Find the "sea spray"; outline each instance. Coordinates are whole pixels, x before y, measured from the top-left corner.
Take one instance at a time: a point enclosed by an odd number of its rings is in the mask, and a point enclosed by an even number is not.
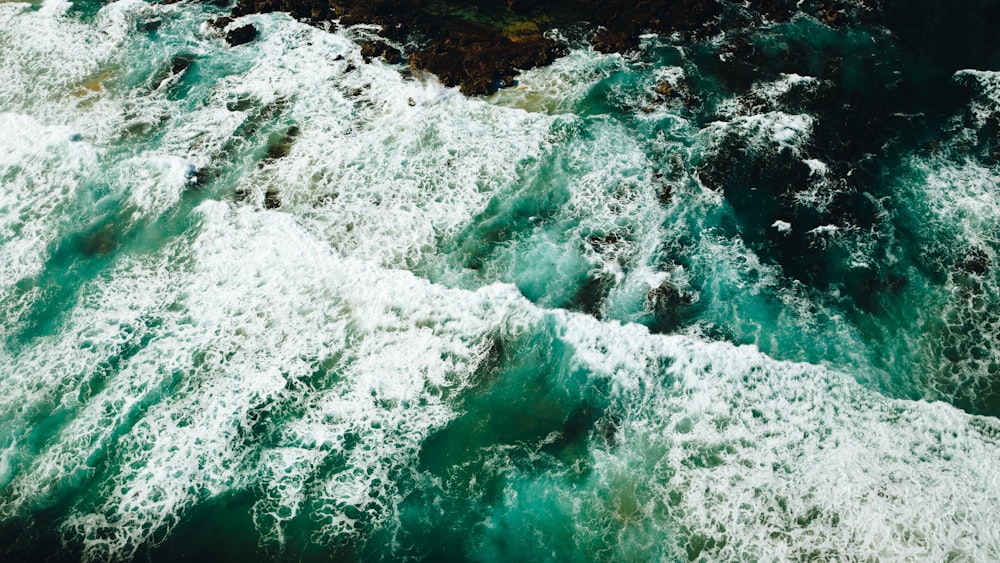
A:
[[[837,143],[830,124],[844,116],[837,95],[854,104],[863,76],[892,76],[898,50],[884,67],[863,62],[890,39],[876,27],[837,29],[805,16],[719,38],[644,35],[632,54],[600,54],[581,42],[551,66],[525,72],[516,84],[485,99],[466,97],[429,76],[361,55],[370,27],[318,30],[280,14],[244,16],[260,36],[236,47],[206,21],[225,12],[211,5],[122,1],[101,5],[0,3],[0,549],[9,560],[486,560],[997,559],[1000,486],[988,463],[997,456],[995,223],[992,74],[967,70],[940,88],[972,88],[963,103],[932,111],[922,125],[898,111],[891,116],[927,137],[888,136],[886,153],[860,158]],[[803,62],[786,55],[790,45],[809,45],[817,59]],[[837,79],[832,51],[847,60]],[[758,58],[735,56],[749,44]]]

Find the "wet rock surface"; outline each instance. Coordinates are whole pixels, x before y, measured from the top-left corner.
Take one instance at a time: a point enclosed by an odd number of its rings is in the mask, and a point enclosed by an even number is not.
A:
[[[732,208],[731,234],[800,284],[850,297],[864,310],[878,310],[898,292],[906,277],[890,266],[895,244],[891,236],[877,237],[871,252],[880,259],[864,267],[851,266],[852,245],[860,233],[896,232],[888,217],[909,213],[893,203],[884,173],[913,153],[910,138],[944,140],[955,107],[962,107],[978,90],[951,77],[961,64],[986,68],[1000,60],[1000,40],[989,34],[977,19],[995,12],[986,4],[964,14],[926,6],[912,14],[900,0],[780,0],[570,1],[506,0],[500,3],[398,0],[240,0],[232,16],[278,10],[317,24],[378,24],[382,38],[361,43],[361,56],[428,72],[468,95],[483,95],[513,84],[519,71],[548,64],[565,52],[564,35],[546,33],[557,28],[600,51],[643,54],[642,33],[677,36],[686,45],[681,62],[700,71],[682,79],[663,79],[651,85],[637,107],[617,109],[649,113],[666,104],[702,127],[775,114],[810,116],[803,143],[793,148],[782,142],[765,142],[735,125],[694,165],[699,183],[721,194]],[[978,128],[983,160],[1000,160],[1000,143],[994,142],[1000,119],[992,118]],[[987,270],[989,261],[973,253],[944,261],[977,275]],[[654,179],[658,201],[669,207],[680,184],[661,176]],[[659,314],[676,308],[668,287],[649,295],[650,306]],[[723,111],[707,92],[715,90],[739,105]],[[965,57],[953,61],[949,54],[957,41]],[[927,276],[946,276],[945,268],[928,266]],[[587,290],[599,295],[601,282],[595,279]],[[595,252],[608,241],[589,241]]]
[[[803,4],[790,0],[767,0],[738,5],[714,0],[649,0],[634,2],[596,0],[541,2],[534,0],[511,0],[501,3],[479,1],[469,3],[408,0],[240,0],[232,12],[234,16],[282,10],[297,18],[319,24],[337,22],[341,25],[370,24],[381,26],[383,36],[391,42],[412,46],[404,56],[412,68],[436,74],[446,85],[457,86],[468,95],[482,95],[511,84],[519,71],[550,63],[564,51],[563,47],[545,33],[551,29],[584,24],[592,30],[589,37],[594,48],[603,52],[627,52],[638,47],[640,34],[647,32],[674,33],[707,36],[731,26],[740,26],[767,21],[785,21]],[[391,63],[403,62],[404,54],[384,41],[364,43],[362,55],[367,59],[380,57]],[[831,22],[843,20],[846,12],[836,3],[829,1],[811,8],[817,17],[824,17]]]
[[[256,40],[258,36],[258,30],[251,24],[248,24],[234,28],[227,33],[225,37],[228,44],[233,47],[249,43]]]
[[[380,58],[391,64],[395,64],[401,62],[402,54],[400,50],[382,41],[374,41],[361,44],[361,53],[366,62],[370,62],[372,58]]]
[[[896,35],[900,43],[922,57],[937,62],[954,59],[960,67],[973,67],[998,62],[997,39],[983,22],[993,20],[1000,10],[987,0],[978,1],[970,10],[922,7],[912,10],[901,0],[751,0],[742,3],[728,0],[559,0],[544,2],[537,0],[474,1],[470,2],[413,0],[237,0],[232,16],[280,11],[317,25],[373,24],[381,27],[381,33],[389,42],[375,41],[362,44],[365,59],[381,58],[392,64],[406,62],[416,69],[437,74],[446,85],[458,86],[468,95],[486,94],[511,83],[517,72],[553,62],[564,50],[546,31],[585,26],[590,43],[597,51],[626,53],[638,48],[640,35],[649,32],[707,38],[752,27],[790,21],[798,13],[829,27],[848,29],[859,24],[880,24]],[[731,66],[729,80],[745,82],[755,77],[751,45],[740,43],[740,33],[726,38],[732,59],[745,62]],[[233,46],[251,41],[256,37],[244,26],[226,35]],[[963,57],[951,57],[960,46]],[[405,53],[390,44],[406,45]]]
[[[551,63],[561,52],[557,44],[550,39],[539,36],[514,41],[486,25],[470,22],[462,22],[454,27],[446,41],[435,43],[428,48],[411,54],[409,59],[412,67],[430,72],[438,76],[448,86],[459,86],[464,93],[471,95],[487,94],[499,87],[511,85],[520,69],[528,69]]]

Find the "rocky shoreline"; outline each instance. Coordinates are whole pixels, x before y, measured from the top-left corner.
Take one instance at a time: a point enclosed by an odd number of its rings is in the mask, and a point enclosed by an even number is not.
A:
[[[869,10],[868,1],[858,4],[850,0],[826,0],[806,6],[795,0],[754,0],[740,5],[712,0],[590,0],[542,2],[538,0],[519,0],[462,2],[407,0],[239,0],[233,11],[233,17],[284,10],[299,19],[318,25],[338,25],[370,24],[380,26],[385,40],[362,45],[365,57],[382,57],[393,63],[405,58],[411,68],[436,74],[447,86],[458,86],[466,95],[483,95],[512,84],[518,72],[552,63],[566,48],[546,33],[555,28],[584,25],[594,48],[604,52],[625,52],[637,47],[640,34],[648,32],[705,36],[766,21],[785,21],[797,10],[805,11],[831,25],[838,25],[859,6]],[[402,51],[391,44],[403,46]]]
[[[961,126],[975,132],[976,150],[986,166],[1000,159],[996,132],[997,114],[980,125],[964,110],[979,90],[952,76],[962,68],[995,68],[1000,65],[1000,37],[987,25],[1000,11],[988,0],[969,10],[948,10],[935,4],[908,5],[901,0],[652,0],[554,0],[506,0],[497,3],[405,0],[239,0],[232,17],[280,10],[317,26],[377,25],[382,37],[361,44],[361,55],[428,72],[467,95],[485,95],[515,83],[518,72],[550,63],[570,48],[561,38],[571,35],[574,48],[587,41],[597,51],[626,53],[640,49],[640,35],[651,32],[674,37],[696,72],[675,84],[664,80],[649,88],[648,105],[621,109],[648,112],[658,103],[672,103],[701,127],[768,114],[807,115],[811,123],[808,141],[797,151],[775,142],[760,144],[738,130],[726,132],[694,166],[700,184],[723,195],[732,206],[740,237],[767,262],[779,265],[790,278],[824,293],[835,289],[865,311],[877,311],[899,294],[908,276],[894,266],[889,245],[873,250],[885,259],[869,268],[848,268],[844,248],[816,246],[817,232],[878,232],[891,229],[885,218],[893,213],[891,171],[912,154],[930,156]],[[664,287],[649,293],[650,304],[671,324],[672,310],[685,307],[682,293]],[[256,30],[229,17],[214,23],[233,46],[256,39]],[[992,266],[980,249],[972,248],[955,262],[958,270],[975,274]],[[715,89],[736,103],[726,114],[702,97]],[[660,201],[669,205],[672,189],[659,170],[655,174]],[[828,199],[821,209],[803,210],[796,202],[819,194]],[[781,92],[768,94],[756,88],[784,81]],[[618,240],[594,239],[590,245],[613,247]],[[795,230],[778,228],[789,217],[796,217]],[[271,194],[264,206],[280,206],[277,194]],[[797,31],[774,32],[783,21]],[[928,275],[940,277],[951,274],[935,270]]]

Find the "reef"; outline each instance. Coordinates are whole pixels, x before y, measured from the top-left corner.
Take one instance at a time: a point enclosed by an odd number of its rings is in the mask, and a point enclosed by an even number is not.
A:
[[[549,32],[554,29],[581,28],[595,49],[604,52],[626,52],[637,48],[640,35],[649,32],[703,36],[769,21],[785,21],[798,10],[805,10],[830,25],[840,24],[857,3],[831,0],[810,6],[791,0],[761,0],[739,5],[711,0],[569,1],[507,0],[503,2],[430,2],[418,0],[239,0],[233,11],[234,17],[257,13],[284,11],[299,19],[318,25],[378,25],[386,42],[369,46],[364,56],[383,56],[390,62],[400,62],[403,56],[412,69],[432,72],[448,86],[458,86],[467,95],[483,95],[512,84],[519,71],[549,64],[566,49]],[[387,43],[399,44],[404,53]]]

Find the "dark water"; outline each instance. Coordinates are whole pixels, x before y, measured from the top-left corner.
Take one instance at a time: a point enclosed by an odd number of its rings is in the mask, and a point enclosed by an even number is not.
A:
[[[993,560],[1000,557],[1000,488],[991,465],[1000,451],[1000,320],[998,150],[1000,86],[989,5],[886,4],[878,14],[852,8],[833,27],[803,13],[784,23],[755,23],[741,8],[726,4],[724,16],[747,24],[709,38],[644,36],[636,54],[602,56],[571,37],[569,55],[487,99],[469,99],[426,78],[359,56],[364,27],[327,33],[274,14],[247,17],[260,29],[259,41],[233,48],[203,23],[223,10],[202,4],[160,5],[124,0],[113,3],[0,3],[0,526],[2,558],[13,561],[358,561]]]

